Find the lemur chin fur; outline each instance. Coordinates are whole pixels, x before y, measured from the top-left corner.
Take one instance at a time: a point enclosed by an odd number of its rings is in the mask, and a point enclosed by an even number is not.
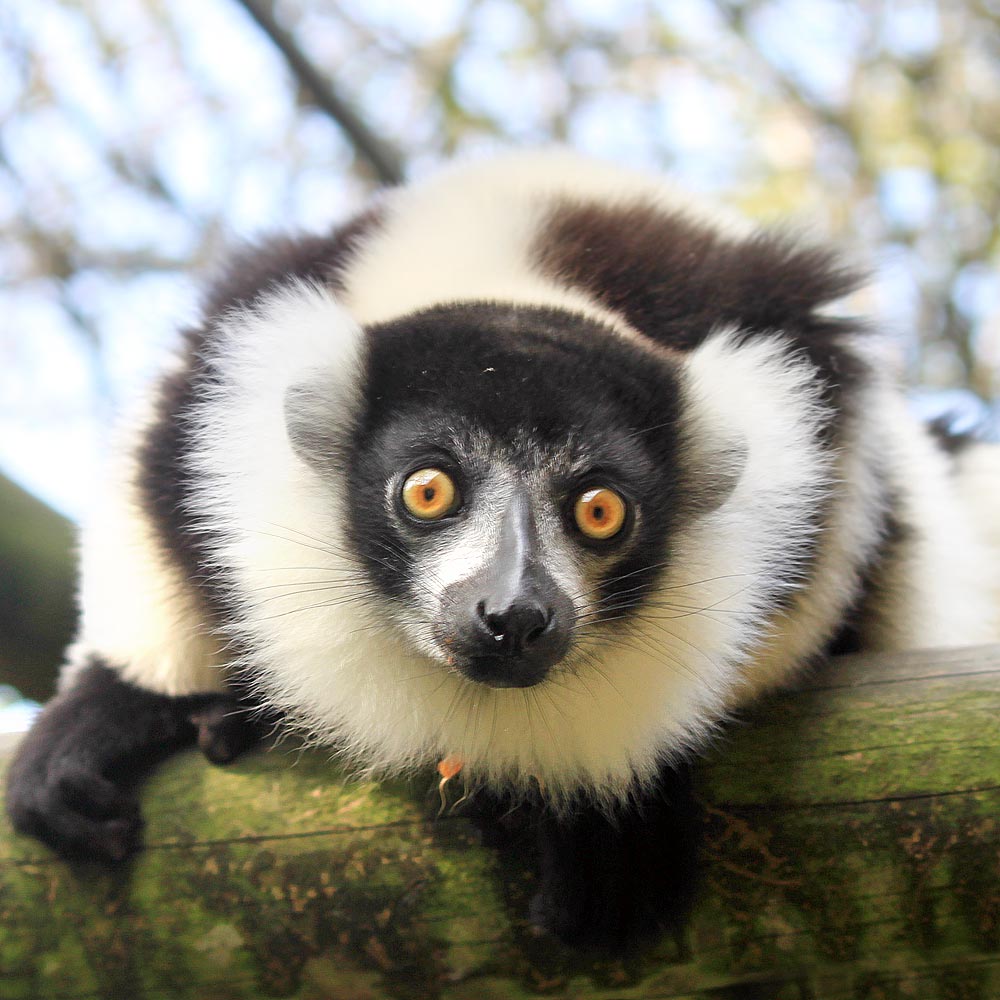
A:
[[[457,762],[482,815],[521,810],[542,871],[533,919],[569,940],[629,940],[662,924],[691,864],[686,761],[735,711],[831,651],[955,645],[1000,640],[1000,447],[969,441],[947,448],[909,413],[899,389],[877,360],[877,335],[833,308],[859,281],[832,251],[697,205],[659,179],[552,150],[457,166],[421,183],[393,190],[329,235],[272,239],[238,253],[206,295],[203,312],[123,433],[105,498],[82,536],[81,626],[54,698],[24,741],[10,771],[7,806],[16,826],[66,854],[118,861],[140,846],[136,776],[167,753],[197,740],[212,760],[228,760],[252,743],[258,727],[278,724],[337,751],[356,773],[378,776]]]

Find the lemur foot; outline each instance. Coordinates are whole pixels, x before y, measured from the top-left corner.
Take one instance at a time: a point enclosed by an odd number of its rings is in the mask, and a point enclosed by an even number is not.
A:
[[[138,785],[154,766],[174,752],[198,742],[206,756],[215,762],[230,760],[257,741],[261,730],[244,702],[231,695],[214,694],[173,697],[148,691],[123,680],[119,673],[96,661],[78,673],[73,685],[50,702],[18,748],[8,774],[6,806],[15,828],[44,842],[66,857],[118,863],[141,848],[143,824],[138,797]]]
[[[197,728],[197,745],[208,760],[215,764],[229,763],[259,743],[273,729],[273,724],[259,716],[259,712],[234,697],[221,696],[205,704],[190,714],[190,722]]]
[[[96,772],[65,758],[51,763],[42,780],[36,782],[22,773],[23,780],[16,783],[12,777],[7,796],[8,810],[16,829],[40,840],[69,859],[121,862],[141,848],[143,823],[137,796]]]
[[[584,806],[568,817],[549,817],[538,825],[540,864],[539,893],[531,903],[530,918],[536,926],[552,932],[568,943],[619,952],[652,942],[667,929],[679,927],[686,917],[696,889],[702,811],[694,794],[691,764],[662,767],[657,780],[641,797],[611,816],[596,808]]]

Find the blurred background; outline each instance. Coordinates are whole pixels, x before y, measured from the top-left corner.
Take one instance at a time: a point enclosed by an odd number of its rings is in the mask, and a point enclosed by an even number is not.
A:
[[[0,21],[0,729],[20,728],[51,689],[62,647],[72,630],[72,527],[94,492],[113,417],[155,367],[175,330],[195,317],[199,281],[234,241],[270,230],[323,229],[350,214],[379,183],[424,174],[445,158],[555,141],[631,165],[670,173],[691,190],[730,203],[764,221],[789,219],[820,238],[833,238],[874,275],[856,304],[890,334],[899,368],[926,410],[952,409],[965,422],[997,420],[1000,354],[1000,0],[644,0],[27,0],[2,0]]]

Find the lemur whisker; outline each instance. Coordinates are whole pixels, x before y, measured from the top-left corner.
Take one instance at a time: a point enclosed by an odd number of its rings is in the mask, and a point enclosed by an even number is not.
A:
[[[625,574],[603,581],[575,594],[573,598],[583,598],[597,590],[610,587],[617,583],[641,573],[652,572],[662,568],[670,563],[670,559],[657,563],[649,564]],[[747,574],[725,574],[717,576],[687,582],[666,587],[657,587],[657,592],[667,592],[677,590],[688,589],[728,579],[746,578]],[[640,585],[633,589],[641,589]]]
[[[299,585],[300,589],[271,595],[255,601],[255,606],[262,606],[273,601],[287,599],[303,595],[348,589],[355,591],[360,596],[378,596],[369,589],[363,592],[359,591],[355,582],[345,582],[325,583],[317,581]],[[275,585],[253,589],[247,592],[254,594],[273,589],[278,586],[296,586],[296,583],[286,585]]]
[[[535,686],[527,689],[531,694],[532,701],[539,715],[550,740],[550,744],[554,747],[558,746],[555,735],[552,729],[545,710],[539,701],[540,698],[544,692],[542,686]]]
[[[353,595],[351,596],[313,604],[309,604],[273,615],[263,616],[257,620],[264,621],[271,621],[279,619],[295,614],[327,608],[340,607],[367,600],[365,595]]]
[[[319,545],[289,536],[254,528],[245,529],[263,537],[269,537],[273,539],[307,548],[336,558],[344,558],[346,554],[323,545]]]
[[[335,540],[329,537],[316,536],[295,527],[275,522],[267,521],[262,523],[268,524],[271,527],[284,531],[292,532],[320,545],[329,551],[339,553],[352,554],[346,548]]]

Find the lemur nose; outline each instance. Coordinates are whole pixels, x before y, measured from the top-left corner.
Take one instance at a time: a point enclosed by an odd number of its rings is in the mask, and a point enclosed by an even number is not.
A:
[[[480,620],[500,648],[514,652],[526,650],[544,635],[553,617],[553,611],[530,599],[514,602],[502,611],[488,608],[485,601],[480,601],[476,608]]]

